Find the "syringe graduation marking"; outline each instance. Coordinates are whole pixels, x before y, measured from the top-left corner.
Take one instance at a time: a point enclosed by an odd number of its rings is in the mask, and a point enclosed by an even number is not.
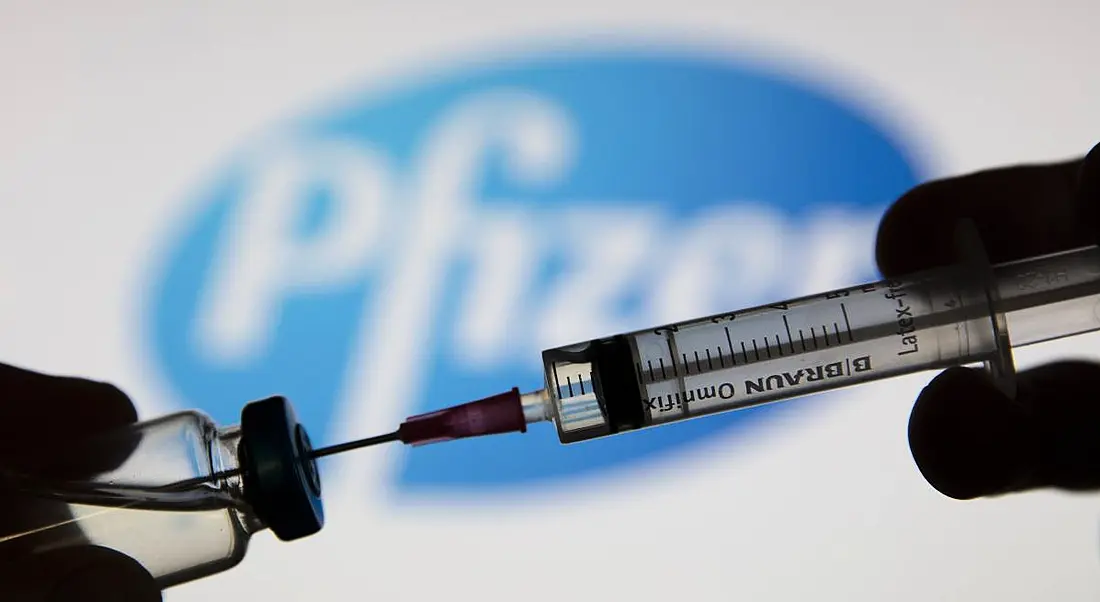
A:
[[[828,322],[809,326],[810,336],[808,340],[803,328],[792,328],[788,314],[784,312],[779,316],[783,323],[783,330],[772,334],[763,334],[737,341],[740,347],[743,364],[752,364],[792,354],[809,352],[854,342],[854,335],[846,303],[838,303],[840,312],[843,317],[844,329],[840,329],[840,320],[833,321],[830,329]],[[666,341],[672,362],[667,367],[662,357],[658,357],[656,367],[651,360],[647,361],[650,382],[670,378],[669,371],[676,377],[690,376],[721,368],[739,365],[731,331],[728,326],[723,326],[730,362],[726,363],[726,350],[719,344],[712,349],[709,345],[701,345],[690,354],[675,348],[670,336]],[[785,304],[776,304],[768,307],[789,311],[791,306]],[[797,329],[799,337],[799,349],[794,346],[794,333]],[[676,328],[668,327],[664,333],[677,332]],[[717,317],[710,321],[715,324],[721,322]],[[750,344],[753,352],[752,359],[748,353]],[[783,332],[787,338],[786,346],[782,340]],[[732,320],[734,316],[730,314],[723,319]],[[642,372],[642,366],[638,364],[638,371]],[[809,346],[808,341],[813,343],[813,348]],[[714,359],[717,353],[717,367]],[[705,360],[706,369],[702,368]],[[659,370],[660,378],[656,374]]]
[[[793,346],[793,339],[791,335],[791,331],[787,316],[785,313],[782,317],[788,338],[790,350],[791,354],[795,353]]]

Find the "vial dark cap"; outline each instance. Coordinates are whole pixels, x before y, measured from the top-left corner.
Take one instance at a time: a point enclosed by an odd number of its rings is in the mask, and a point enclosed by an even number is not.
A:
[[[280,540],[289,541],[315,534],[323,527],[324,519],[320,482],[315,461],[311,456],[312,449],[306,430],[297,420],[291,404],[284,397],[273,397],[247,404],[242,411],[241,422],[240,463],[243,470],[244,496],[258,517]]]

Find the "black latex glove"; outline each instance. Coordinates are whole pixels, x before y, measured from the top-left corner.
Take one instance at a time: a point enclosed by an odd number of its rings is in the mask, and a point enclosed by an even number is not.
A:
[[[919,395],[909,420],[910,449],[919,469],[932,486],[949,497],[965,499],[1050,487],[1068,490],[1100,490],[1100,364],[1068,360],[1020,372],[1016,402],[1006,399],[980,370],[953,367],[937,376]],[[975,222],[993,264],[1100,243],[1100,144],[1083,159],[1054,164],[1010,167],[932,182],[913,189],[890,208],[879,227],[876,261],[885,276],[892,277],[954,263],[953,233],[958,220],[968,218]]]
[[[124,450],[100,457],[66,452],[83,438],[132,423],[136,420],[136,412],[129,398],[114,386],[86,380],[48,376],[0,364],[0,468],[39,477],[77,478],[117,466],[130,451]],[[88,545],[77,545],[47,552],[31,552],[32,537],[19,537],[0,543],[0,600],[24,601],[153,602],[161,600],[161,595],[151,575],[136,561],[107,548]],[[72,518],[64,504],[33,498],[5,489],[0,480],[0,539]],[[39,536],[52,538],[63,536],[79,543],[82,539],[78,525],[66,525]]]

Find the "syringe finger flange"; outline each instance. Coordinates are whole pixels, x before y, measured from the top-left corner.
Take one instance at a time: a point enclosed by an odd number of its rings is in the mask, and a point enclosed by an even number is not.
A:
[[[1009,331],[1005,314],[1002,310],[996,276],[977,227],[973,220],[965,219],[958,220],[954,233],[955,250],[960,264],[978,285],[976,292],[983,294],[988,308],[994,346],[992,352],[983,363],[998,389],[1009,398],[1014,398],[1016,394],[1016,373]]]

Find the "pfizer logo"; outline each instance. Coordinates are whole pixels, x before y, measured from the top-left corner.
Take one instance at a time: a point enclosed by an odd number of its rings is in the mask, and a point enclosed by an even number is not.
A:
[[[396,423],[405,416],[509,389],[541,388],[540,350],[599,336],[807,294],[873,277],[872,246],[876,223],[884,207],[918,180],[898,141],[856,108],[794,78],[723,59],[613,52],[570,56],[544,55],[436,75],[388,93],[358,96],[274,129],[227,161],[194,198],[194,215],[156,261],[147,340],[158,369],[180,400],[234,424],[244,401],[281,393],[293,400],[305,425],[324,443]],[[552,429],[419,448],[402,456],[394,485],[406,489],[514,486],[641,464],[670,456],[693,442],[737,432],[735,445],[753,445],[752,430],[782,405],[681,423],[573,446],[560,446]]]

